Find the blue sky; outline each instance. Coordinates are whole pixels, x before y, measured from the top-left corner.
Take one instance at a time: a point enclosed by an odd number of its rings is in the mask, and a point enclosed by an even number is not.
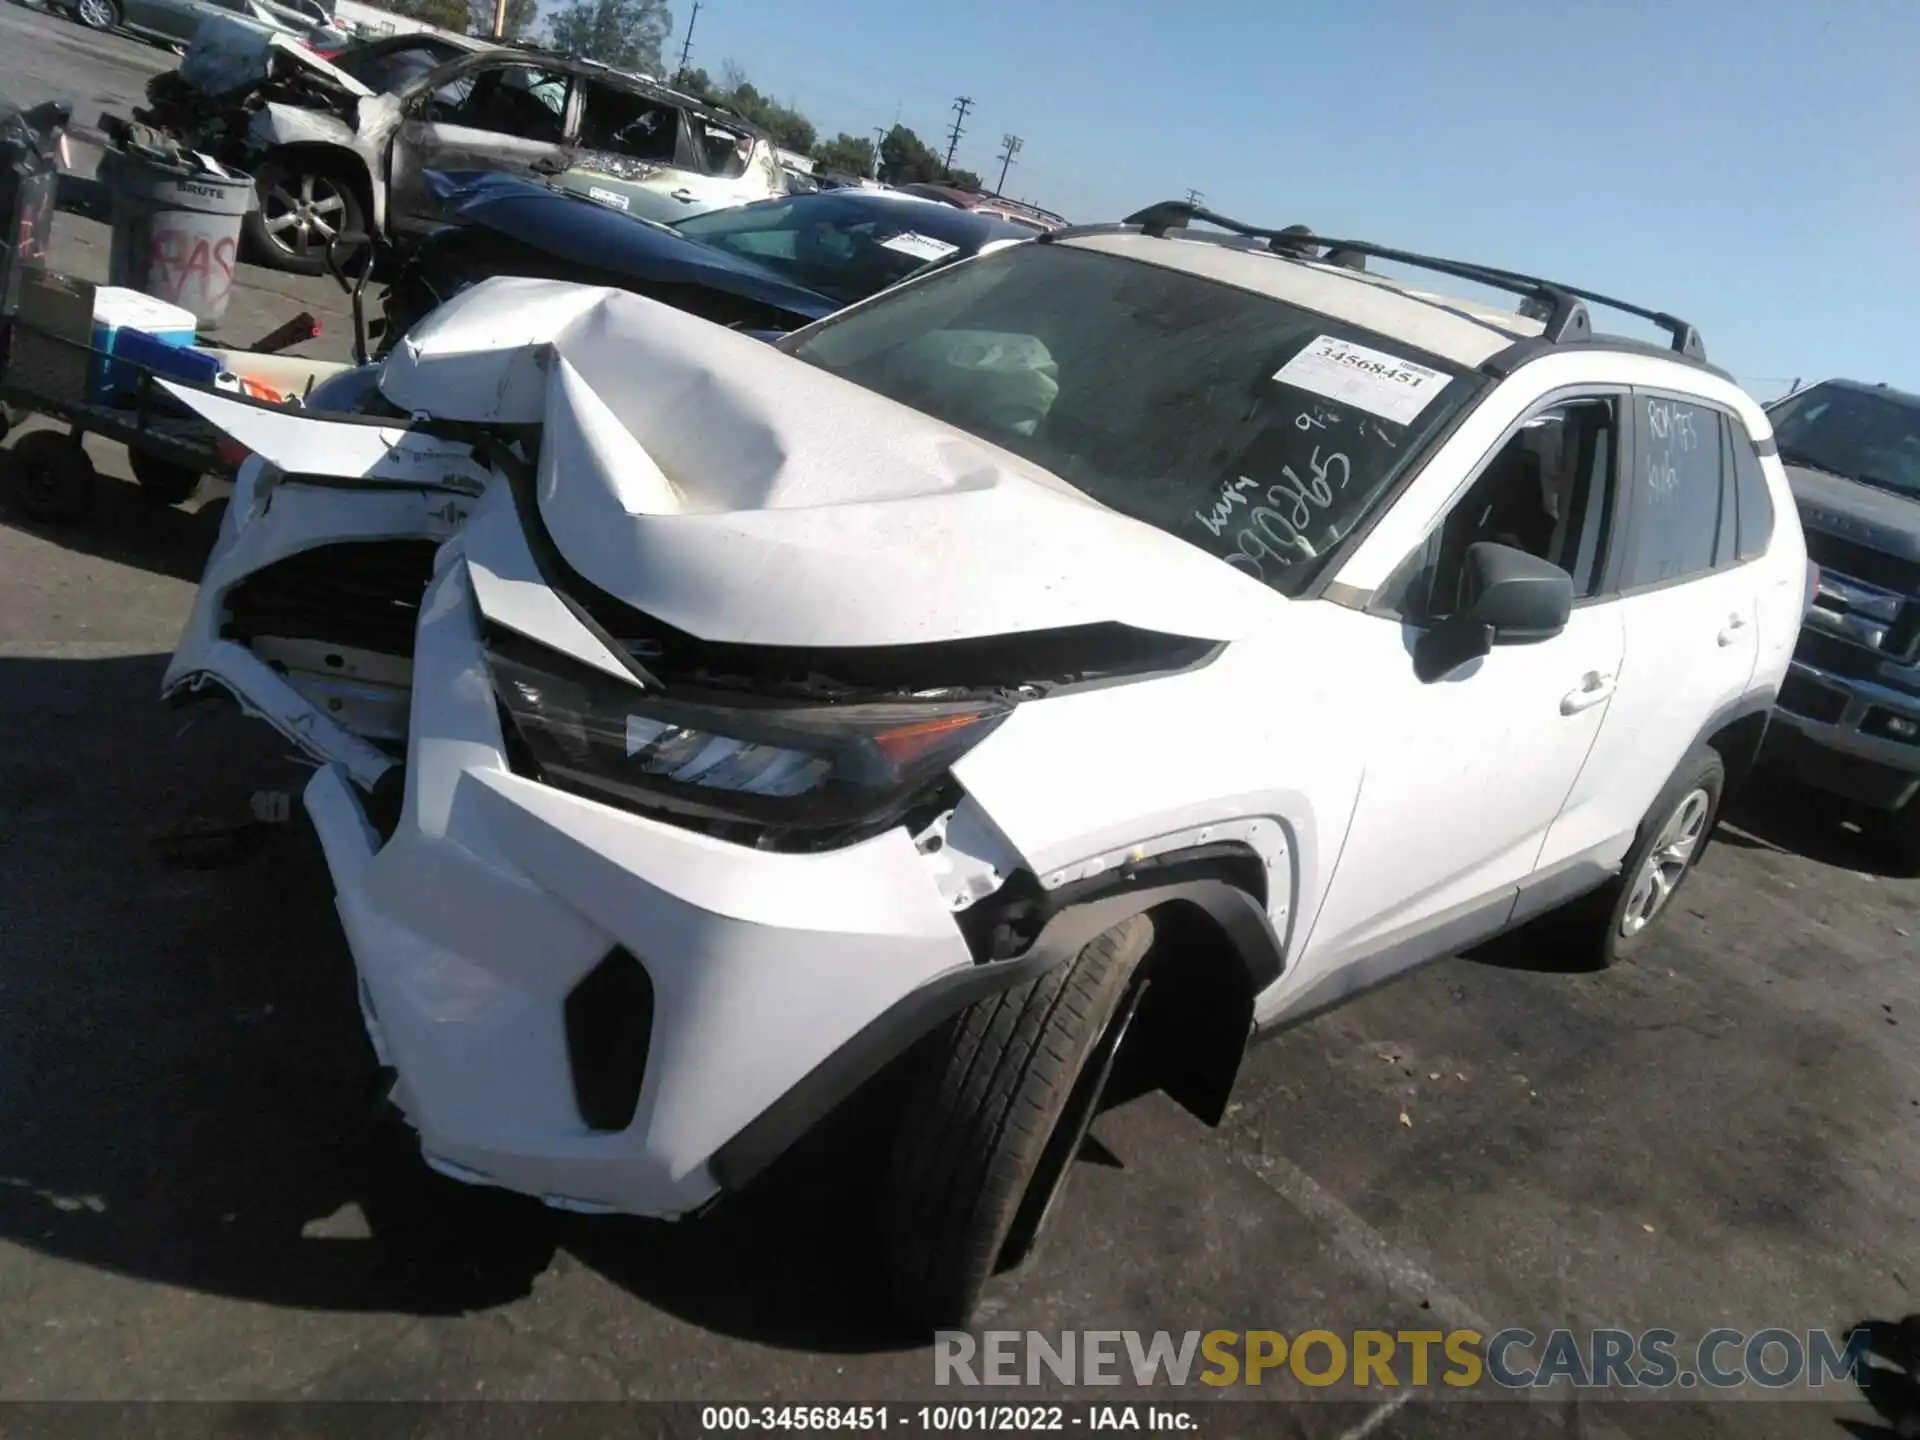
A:
[[[1920,297],[1914,265],[1920,233],[1920,0],[1156,0],[971,0],[702,0],[692,60],[715,74],[735,60],[761,89],[799,106],[827,135],[904,121],[942,151],[955,95],[976,100],[955,160],[993,182],[1003,133],[1026,138],[1006,190],[1082,220],[1108,219],[1195,187],[1222,213],[1538,272],[1685,316],[1702,330],[1710,357],[1767,399],[1795,378],[1841,374],[1920,390]],[[691,1],[676,0],[667,61],[677,60]]]

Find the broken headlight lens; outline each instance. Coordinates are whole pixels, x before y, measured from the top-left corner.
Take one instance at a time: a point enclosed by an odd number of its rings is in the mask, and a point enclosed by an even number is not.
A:
[[[766,701],[732,692],[644,689],[515,636],[497,633],[489,639],[487,655],[498,700],[538,778],[558,788],[628,808],[780,829],[832,831],[887,825],[1003,719],[1011,707],[999,700],[912,699],[806,704]]]

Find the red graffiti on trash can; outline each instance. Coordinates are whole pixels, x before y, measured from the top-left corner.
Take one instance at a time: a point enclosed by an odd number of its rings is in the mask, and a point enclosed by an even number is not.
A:
[[[216,314],[231,289],[237,242],[229,237],[211,243],[205,235],[190,230],[166,230],[153,233],[149,258],[150,294],[204,316]]]

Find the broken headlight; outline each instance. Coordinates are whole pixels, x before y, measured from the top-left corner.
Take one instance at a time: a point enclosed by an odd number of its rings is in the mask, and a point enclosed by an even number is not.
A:
[[[729,822],[780,831],[841,832],[882,828],[892,822],[1003,719],[1011,708],[1002,700],[902,699],[824,703],[772,702],[732,692],[651,689],[602,673],[519,637],[498,632],[489,638],[487,655],[497,697],[518,744],[519,758],[547,784],[611,804],[699,821]]]

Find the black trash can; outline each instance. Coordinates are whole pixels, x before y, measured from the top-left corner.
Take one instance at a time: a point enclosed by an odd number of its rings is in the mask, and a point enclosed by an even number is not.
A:
[[[72,106],[66,101],[47,102],[23,111],[0,97],[0,318],[10,319],[17,313],[22,276],[27,268],[44,267],[56,203],[62,148]]]

